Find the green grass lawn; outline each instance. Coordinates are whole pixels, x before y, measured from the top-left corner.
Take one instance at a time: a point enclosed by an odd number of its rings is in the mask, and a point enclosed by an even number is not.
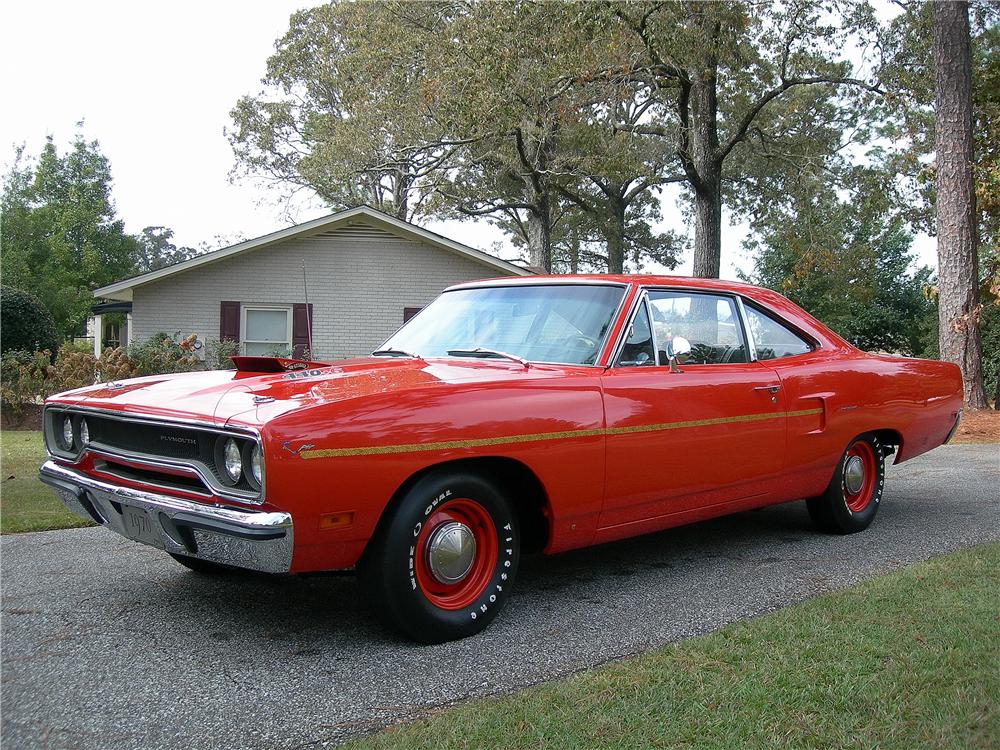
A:
[[[926,562],[837,593],[813,599],[765,616],[735,624],[707,636],[680,642],[639,657],[499,698],[474,702],[349,744],[348,748],[720,748],[1000,748],[1000,544],[992,544]]]
[[[0,533],[35,531],[93,525],[66,509],[53,490],[39,482],[38,470],[46,455],[41,434],[37,431],[1,431],[0,438],[2,449],[2,483],[0,487]]]

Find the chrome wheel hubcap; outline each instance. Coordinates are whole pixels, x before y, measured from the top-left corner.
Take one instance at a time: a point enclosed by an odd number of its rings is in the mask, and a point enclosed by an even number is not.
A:
[[[441,525],[434,530],[427,546],[427,561],[431,574],[442,584],[453,584],[462,580],[471,570],[475,558],[476,548],[476,541],[472,530],[463,523],[453,521]]]
[[[865,474],[864,463],[861,457],[857,456],[851,456],[847,462],[844,471],[844,483],[845,487],[850,494],[855,495],[861,490],[864,485]]]

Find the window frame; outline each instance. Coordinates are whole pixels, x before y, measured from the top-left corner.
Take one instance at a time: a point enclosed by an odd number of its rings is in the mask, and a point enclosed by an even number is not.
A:
[[[257,344],[286,343],[284,342],[272,342],[247,338],[247,311],[282,311],[286,313],[286,331],[289,354],[285,356],[291,356],[294,351],[293,330],[293,323],[294,313],[292,305],[258,303],[241,303],[240,340],[241,351],[246,355],[246,344]],[[251,355],[255,356],[268,356],[266,355]]]
[[[641,306],[645,306],[650,322],[655,361],[654,367],[668,367],[670,362],[660,362],[658,341],[655,328],[652,324],[653,317],[649,297],[649,292],[666,292],[729,299],[734,306],[747,348],[748,362],[717,363],[708,365],[684,365],[700,367],[706,366],[711,367],[730,365],[750,364],[758,361],[754,342],[751,335],[741,295],[723,290],[696,290],[686,287],[645,286],[640,288],[614,348],[607,368],[642,369],[638,367],[618,364],[619,356],[627,341],[628,335]]]
[[[787,360],[809,355],[823,348],[821,342],[798,326],[793,324],[785,318],[755,300],[747,299],[744,307],[742,295],[736,295],[739,301],[742,320],[746,337],[752,352],[752,361],[771,362],[782,360]],[[761,360],[757,354],[757,347],[750,326],[746,308],[749,308],[766,318],[788,330],[810,347],[808,351],[783,357],[777,357],[773,359]]]
[[[524,276],[506,282],[502,279],[461,283],[446,288],[435,299],[428,303],[409,321],[401,325],[374,350],[382,349],[408,324],[441,296],[450,292],[472,289],[519,287],[562,286],[601,286],[621,289],[622,293],[614,309],[608,329],[598,343],[596,360],[591,364],[586,364],[529,360],[530,364],[588,368],[607,370],[614,360],[613,356],[607,360],[608,364],[602,364],[610,344],[615,340],[612,335],[616,324],[625,308],[630,292],[630,284],[622,281],[585,278],[567,276],[563,278],[545,277],[529,282],[524,281]],[[467,357],[454,357],[448,359],[471,359]]]

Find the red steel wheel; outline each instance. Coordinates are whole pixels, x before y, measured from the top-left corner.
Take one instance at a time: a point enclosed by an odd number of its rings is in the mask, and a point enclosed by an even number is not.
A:
[[[849,447],[844,462],[842,473],[842,490],[845,503],[852,513],[862,512],[871,502],[874,495],[877,477],[876,457],[872,444],[866,440],[858,440]]]
[[[424,523],[417,540],[415,559],[416,580],[427,599],[435,606],[448,610],[462,609],[470,605],[485,591],[495,571],[498,554],[498,541],[494,522],[485,508],[476,501],[464,498],[455,498],[444,503]]]
[[[493,477],[469,471],[441,469],[423,476],[413,483],[381,522],[358,565],[358,576],[380,621],[421,643],[435,643],[467,637],[483,630],[495,618],[510,595],[516,576],[520,552],[519,518]]]
[[[866,433],[855,438],[851,441],[837,464],[830,482],[823,494],[806,500],[809,514],[820,529],[831,533],[848,534],[864,530],[874,519],[880,504],[885,480],[884,457],[886,452],[876,433]]]

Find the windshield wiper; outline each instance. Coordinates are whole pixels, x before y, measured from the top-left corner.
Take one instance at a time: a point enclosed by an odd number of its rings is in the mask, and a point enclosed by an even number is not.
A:
[[[388,348],[377,350],[372,352],[371,356],[391,356],[396,357],[403,356],[415,359],[420,359],[420,356],[414,353],[404,350],[393,348]]]
[[[497,350],[479,347],[469,349],[454,349],[446,351],[449,356],[495,357],[508,359],[522,364],[526,369],[530,367],[529,362],[525,359],[509,353]]]

